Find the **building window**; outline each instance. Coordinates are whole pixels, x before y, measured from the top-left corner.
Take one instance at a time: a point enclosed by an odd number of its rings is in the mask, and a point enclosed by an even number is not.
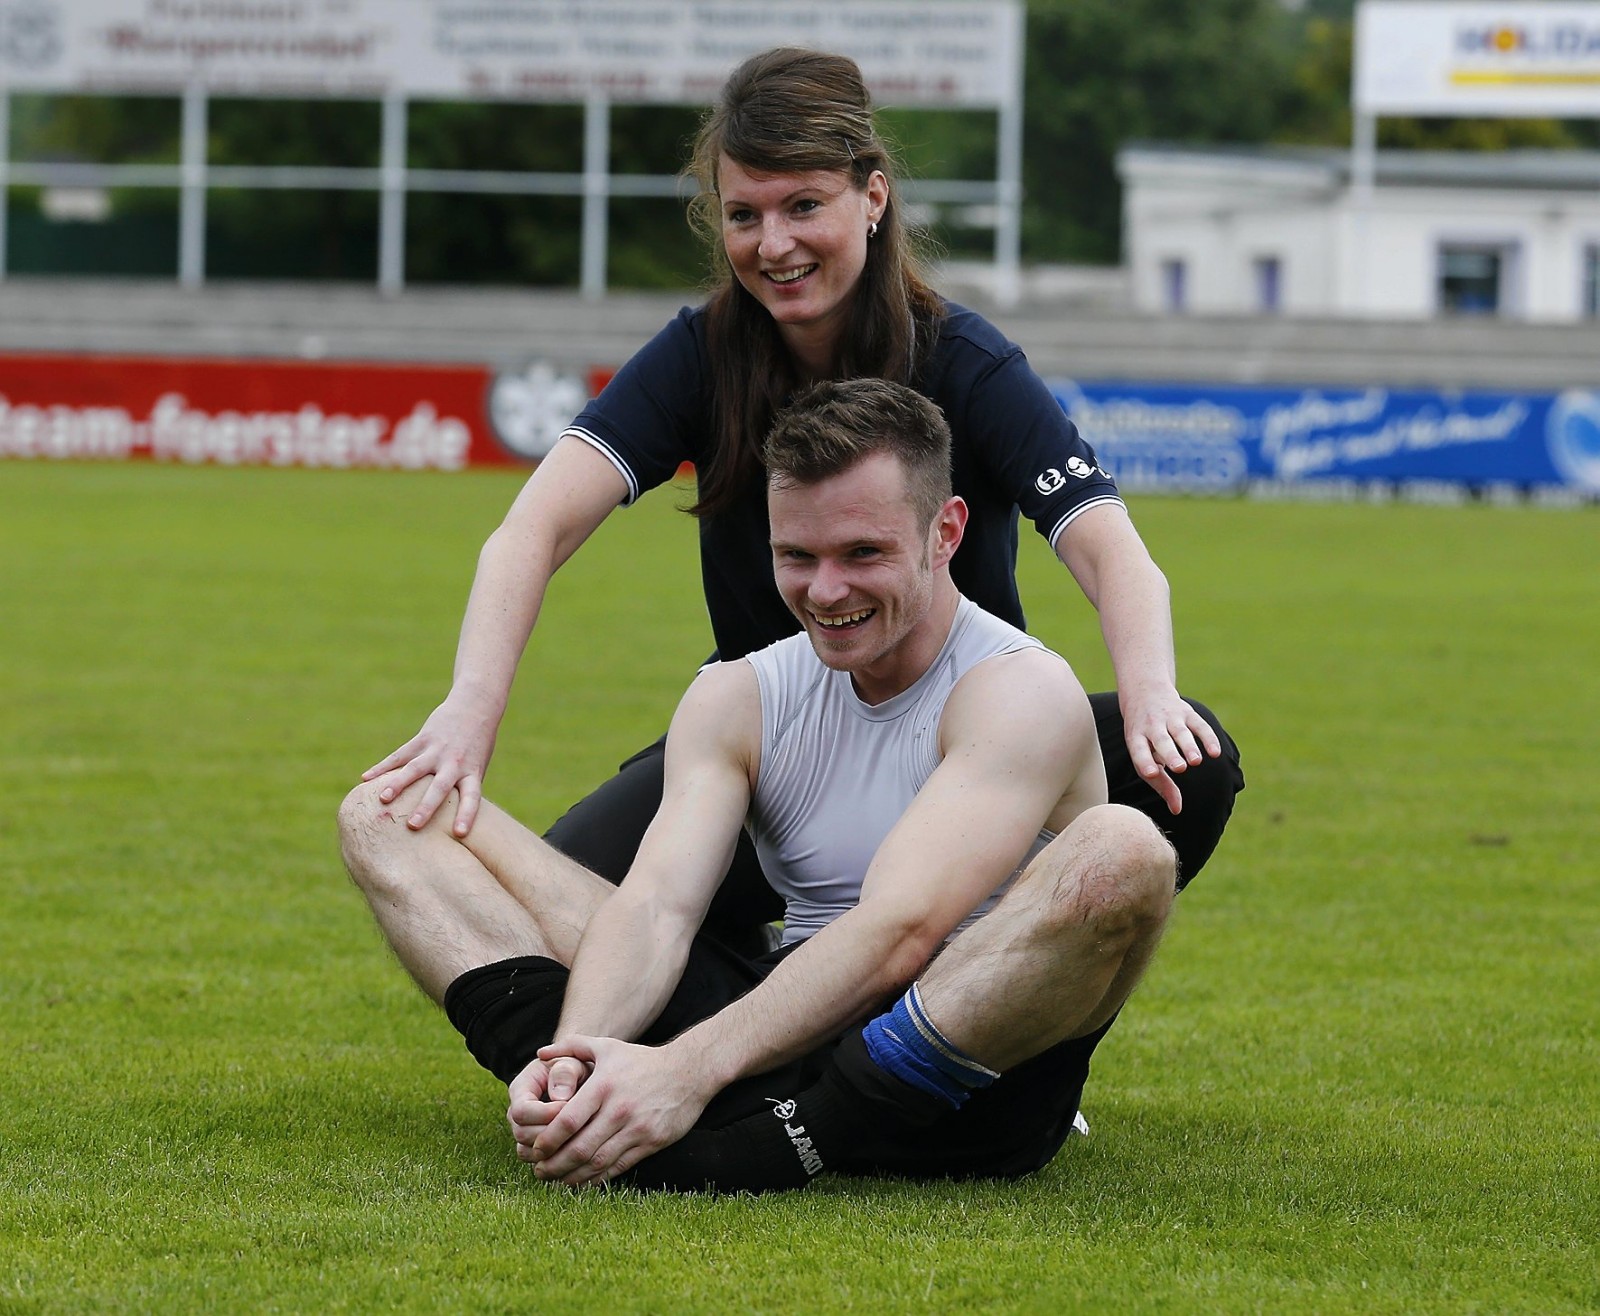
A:
[[[1282,310],[1282,260],[1276,256],[1259,256],[1253,260],[1253,269],[1256,311],[1273,315]]]
[[[1583,263],[1583,290],[1582,303],[1584,316],[1591,319],[1600,318],[1600,243],[1590,243],[1584,248]]]
[[[1506,309],[1507,292],[1505,276],[1511,252],[1507,247],[1492,245],[1446,244],[1441,246],[1439,256],[1438,305],[1445,314],[1473,315],[1495,315]]]
[[[1187,264],[1183,258],[1168,258],[1161,262],[1162,297],[1164,309],[1172,313],[1181,313],[1187,308]]]

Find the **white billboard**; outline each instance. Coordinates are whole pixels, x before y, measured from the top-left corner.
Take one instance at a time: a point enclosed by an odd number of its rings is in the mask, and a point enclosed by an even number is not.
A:
[[[1022,13],[1019,0],[739,0],[220,0],[0,0],[0,88],[55,92],[174,91],[193,84],[215,94],[516,100],[572,103],[595,93],[614,101],[704,103],[712,98],[732,66],[750,54],[778,44],[797,44],[849,54],[858,62],[881,103],[979,107],[1004,105],[1018,93]]]
[[[1481,117],[1600,117],[1600,3],[1574,0],[1446,3],[1442,0],[1363,0],[1357,12],[1353,102],[1357,114]]]

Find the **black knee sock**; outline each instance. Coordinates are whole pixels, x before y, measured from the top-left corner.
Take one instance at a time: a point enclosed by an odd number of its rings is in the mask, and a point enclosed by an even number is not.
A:
[[[695,1129],[676,1144],[645,1160],[628,1179],[640,1188],[692,1191],[708,1190],[764,1192],[802,1187],[820,1172],[832,1168],[870,1169],[857,1153],[859,1143],[889,1126],[921,1127],[949,1112],[949,1104],[884,1072],[868,1056],[859,1031],[852,1029],[841,1042],[818,1080],[798,1094],[768,1097],[770,1108],[716,1129]]]

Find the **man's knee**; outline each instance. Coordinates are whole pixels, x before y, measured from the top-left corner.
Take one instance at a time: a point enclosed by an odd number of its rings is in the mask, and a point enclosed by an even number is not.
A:
[[[1079,928],[1090,923],[1106,939],[1130,942],[1159,931],[1169,914],[1176,887],[1177,865],[1174,849],[1150,819],[1137,809],[1109,803],[1091,809],[1079,816],[1055,844],[1066,843],[1054,872],[1049,907],[1064,927]]]
[[[446,830],[453,824],[457,797],[454,792],[422,831],[414,831],[406,824],[426,790],[425,782],[415,783],[387,804],[380,798],[381,782],[362,782],[349,792],[339,807],[337,819],[342,856],[351,878],[365,891],[372,892],[398,880],[399,870],[391,860],[414,849],[427,834],[442,828]]]

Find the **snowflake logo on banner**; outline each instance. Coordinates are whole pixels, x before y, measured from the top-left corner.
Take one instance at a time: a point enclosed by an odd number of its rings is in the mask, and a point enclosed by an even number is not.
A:
[[[1558,397],[1550,412],[1547,424],[1546,441],[1553,464],[1566,480],[1585,492],[1600,493],[1600,392],[1568,391]]]
[[[513,454],[524,459],[537,460],[545,456],[589,399],[588,390],[580,379],[572,375],[558,372],[548,363],[538,360],[519,372],[503,372],[496,377],[490,389],[489,410],[493,430],[504,447]]]
[[[16,67],[41,68],[53,62],[62,54],[63,43],[59,28],[58,5],[43,3],[21,3],[0,6],[0,61]]]

